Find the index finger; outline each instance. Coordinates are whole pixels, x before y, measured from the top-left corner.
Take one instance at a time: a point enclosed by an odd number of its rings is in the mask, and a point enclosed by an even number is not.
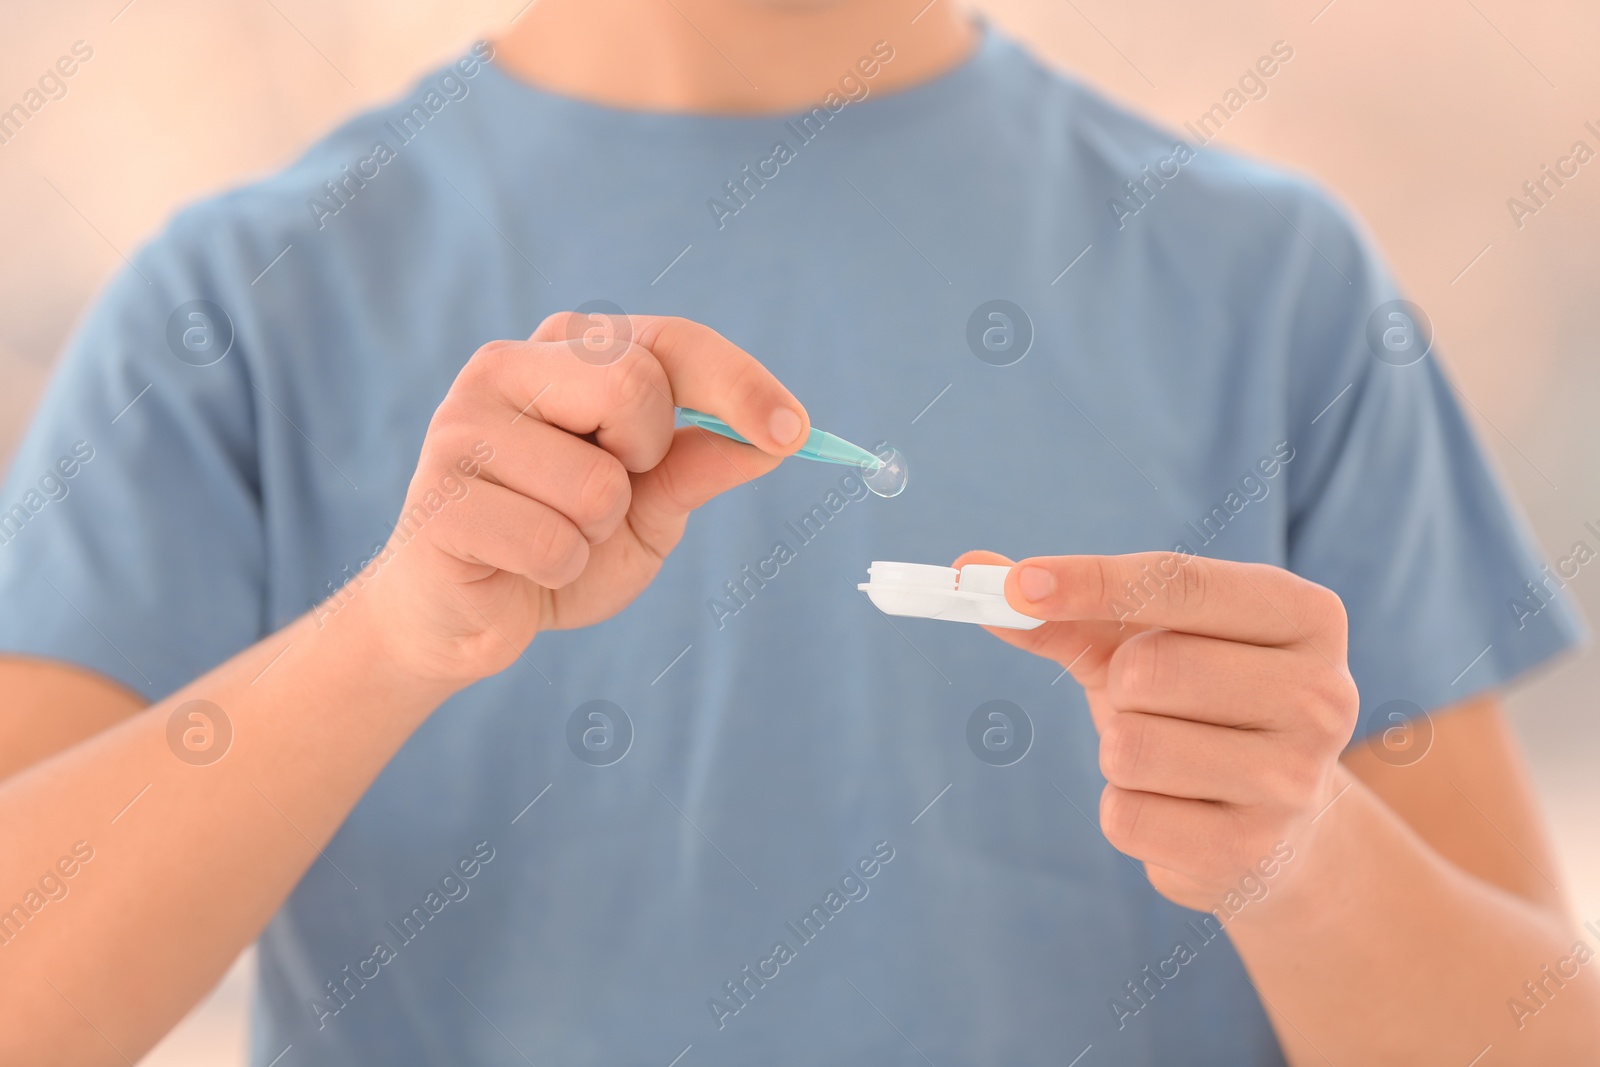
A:
[[[625,330],[631,334],[631,343],[648,351],[665,371],[671,393],[667,398],[674,406],[694,408],[718,416],[760,450],[778,456],[790,455],[803,444],[810,425],[804,407],[758,360],[710,328],[690,320],[671,316],[628,315]],[[543,333],[572,329],[565,316],[552,316],[532,339],[544,341]]]
[[[661,364],[671,385],[673,405],[698,409],[719,417],[763,451],[773,455],[789,455],[802,445],[810,428],[807,413],[797,399],[755,358],[707,326],[683,318],[659,316],[634,316],[635,342],[648,349]]]
[[[1269,565],[1210,559],[1178,551],[1137,553],[1115,556],[1072,556],[1034,557],[1020,561],[1008,574],[1005,588],[1009,604],[1025,614],[1056,621],[1100,620],[1162,628],[1251,644],[1280,647],[1334,638],[1343,646],[1344,608],[1334,593],[1286,570]]]

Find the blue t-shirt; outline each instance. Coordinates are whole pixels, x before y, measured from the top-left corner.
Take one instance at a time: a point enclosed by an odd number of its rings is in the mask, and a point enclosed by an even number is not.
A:
[[[1006,1064],[1147,1063],[1281,1064],[1281,1052],[1238,958],[1214,919],[1167,903],[1097,831],[1097,743],[1081,691],[1058,668],[965,625],[883,617],[853,588],[874,558],[944,564],[969,547],[1020,555],[1172,549],[1284,566],[1336,590],[1346,603],[1365,730],[1499,686],[1573,642],[1576,629],[1476,448],[1416,314],[1344,216],[1308,183],[1152,127],[988,33],[975,55],[941,78],[889,95],[858,74],[804,117],[722,117],[619,111],[537,91],[471,56],[334,132],[283,173],[186,210],[116,279],[74,339],[0,498],[0,647],[84,664],[155,700],[299,615],[344,583],[389,535],[432,413],[464,361],[485,341],[526,337],[548,313],[598,302],[706,322],[767,364],[825,428],[862,443],[892,442],[910,461],[910,488],[894,500],[867,495],[849,469],[795,461],[699,510],[654,584],[616,618],[582,631],[540,635],[519,662],[440,707],[382,773],[262,936],[252,1058],[262,1065],[382,1063]]]

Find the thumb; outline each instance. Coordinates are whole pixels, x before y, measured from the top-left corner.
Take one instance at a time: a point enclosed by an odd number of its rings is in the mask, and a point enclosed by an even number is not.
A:
[[[668,452],[656,466],[632,477],[632,500],[627,520],[640,542],[656,556],[666,556],[681,538],[689,512],[729,489],[744,485],[776,468],[783,457],[768,455],[752,445],[739,443],[696,427],[677,428]]]
[[[1105,667],[1112,653],[1125,635],[1118,635],[1116,624],[1096,621],[1051,621],[1030,630],[990,627],[983,628],[1007,644],[1053,661],[1070,670],[1078,683],[1088,686],[1103,678]],[[951,564],[958,569],[968,564],[1013,566],[1016,561],[997,553],[981,550],[965,552]]]

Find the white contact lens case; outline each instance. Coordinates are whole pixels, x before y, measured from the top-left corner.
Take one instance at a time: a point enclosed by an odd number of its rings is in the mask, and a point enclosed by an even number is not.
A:
[[[1004,595],[1004,585],[1010,566],[970,564],[962,568],[887,561],[873,561],[869,568],[869,581],[857,585],[880,611],[890,615],[954,621],[1021,630],[1033,629],[1045,621],[1024,615],[1009,606]]]

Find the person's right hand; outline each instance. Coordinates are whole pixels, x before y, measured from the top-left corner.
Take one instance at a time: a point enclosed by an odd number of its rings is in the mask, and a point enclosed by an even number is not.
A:
[[[565,312],[546,319],[528,341],[497,341],[478,350],[464,366],[430,423],[401,516],[386,548],[344,591],[317,611],[321,618],[349,603],[376,633],[389,665],[420,678],[466,684],[509,667],[539,630],[583,627],[614,615],[646,587],[683,534],[689,511],[728,489],[768,472],[803,443],[810,424],[801,404],[755,359],[704,325],[677,318],[619,316],[608,324],[615,332],[598,352],[582,340],[589,317]],[[691,428],[674,429],[675,404],[716,413],[757,447]]]

